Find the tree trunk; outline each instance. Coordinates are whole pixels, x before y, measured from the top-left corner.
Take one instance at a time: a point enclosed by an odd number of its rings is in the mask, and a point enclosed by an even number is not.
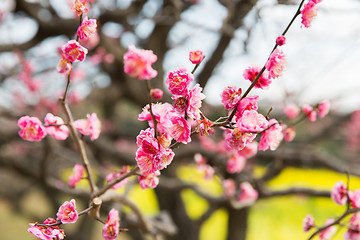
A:
[[[227,240],[245,240],[246,238],[247,226],[247,222],[248,218],[249,208],[245,208],[238,210],[230,208],[228,208],[228,235]]]

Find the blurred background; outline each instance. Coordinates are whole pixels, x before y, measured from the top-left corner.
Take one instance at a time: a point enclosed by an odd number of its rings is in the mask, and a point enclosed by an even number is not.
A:
[[[297,18],[287,35],[287,43],[280,48],[287,54],[288,64],[282,77],[273,81],[269,89],[252,91],[250,95],[259,95],[259,111],[265,115],[272,106],[271,116],[289,125],[295,122],[286,118],[283,109],[289,104],[316,104],[327,98],[331,103],[331,111],[328,116],[314,123],[303,121],[296,126],[297,136],[293,142],[280,144],[279,150],[262,152],[247,160],[245,168],[239,173],[231,174],[226,171],[227,157],[218,152],[203,148],[204,141],[195,137],[192,143],[176,149],[174,162],[161,174],[159,186],[154,190],[140,190],[136,178],[131,178],[128,186],[117,192],[136,205],[147,220],[156,225],[162,239],[205,239],[209,240],[236,239],[307,239],[310,234],[302,232],[302,220],[308,213],[314,215],[317,225],[323,225],[326,219],[340,215],[346,207],[335,205],[329,197],[334,183],[340,180],[347,182],[346,172],[350,173],[350,190],[360,188],[359,174],[360,130],[360,84],[358,73],[360,66],[360,0],[325,0],[318,4],[319,11],[310,28],[301,27],[301,18]],[[147,103],[147,90],[144,83],[125,74],[123,70],[123,56],[130,44],[153,51],[159,58],[153,66],[159,75],[151,81],[152,86],[164,89],[165,95],[163,100],[172,103],[164,81],[167,73],[182,65],[191,71],[193,66],[188,59],[190,50],[202,50],[206,57],[194,74],[195,82],[203,86],[206,98],[201,111],[212,121],[227,114],[221,105],[220,94],[225,86],[237,86],[244,90],[251,84],[241,76],[247,67],[255,64],[263,66],[275,43],[275,38],[281,34],[298,8],[299,0],[98,0],[87,0],[89,7],[88,17],[97,19],[98,35],[86,42],[80,42],[90,50],[86,62],[74,63],[68,100],[76,119],[83,118],[89,113],[96,112],[102,122],[101,138],[93,142],[86,140],[88,153],[99,186],[103,185],[106,174],[120,169],[124,165],[135,165],[134,154],[136,150],[135,137],[148,125],[137,120],[139,114]],[[34,239],[26,230],[30,223],[54,217],[62,202],[75,198],[79,209],[85,209],[89,199],[86,193],[89,189],[86,181],[82,181],[76,190],[69,189],[66,183],[75,163],[81,163],[71,139],[62,142],[47,138],[38,143],[25,142],[18,135],[17,118],[28,114],[43,119],[48,111],[63,117],[58,101],[65,89],[66,76],[59,74],[55,68],[61,57],[60,47],[73,38],[80,21],[71,9],[73,1],[47,0],[0,0],[0,227],[0,239]],[[223,196],[222,180],[232,178],[238,184],[246,180],[252,183],[259,192],[259,199],[252,207],[238,208]],[[121,225],[130,231],[120,235],[117,239],[154,239],[142,227],[138,217],[133,211],[118,203],[108,203],[104,205],[103,219],[111,207],[121,210]],[[66,239],[102,239],[101,232],[102,224],[83,216],[78,223],[65,226]],[[217,174],[209,180],[204,179],[204,173],[197,170],[194,160],[194,153],[202,153]],[[214,137],[208,139],[215,147],[221,140],[221,133],[218,129]],[[341,239],[346,229],[342,227],[333,239]]]

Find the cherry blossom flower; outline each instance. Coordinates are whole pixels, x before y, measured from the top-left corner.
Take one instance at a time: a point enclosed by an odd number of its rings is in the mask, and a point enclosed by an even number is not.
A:
[[[344,239],[347,240],[359,240],[360,238],[360,213],[355,213],[350,219],[349,227],[347,231],[344,236]]]
[[[337,229],[337,227],[335,226],[331,226],[327,228],[320,233],[319,238],[322,240],[330,240],[335,233],[336,233]],[[325,225],[328,225],[333,223],[334,221],[334,219],[330,218],[325,221]]]
[[[302,110],[303,112],[311,122],[315,122],[317,118],[317,114],[316,111],[314,111],[313,107],[309,106],[311,105],[305,104],[302,106]]]
[[[177,68],[177,69],[168,73],[166,80],[166,84],[168,84],[168,87],[171,94],[178,96],[184,96],[188,94],[189,90],[189,85],[193,80],[193,76],[192,74],[187,72],[188,71],[184,68]]]
[[[196,119],[200,119],[200,109],[202,104],[202,100],[205,99],[205,95],[201,92],[202,90],[202,89],[199,84],[196,84],[193,89],[192,88],[189,92],[188,99],[187,113],[190,118]]]
[[[153,89],[151,89],[150,92],[150,96],[155,100],[160,100],[163,96],[163,91],[161,89],[157,88]]]
[[[269,123],[263,115],[254,110],[245,110],[241,118],[240,117],[236,123],[236,125],[240,131],[249,132],[259,132],[265,129],[269,126]]]
[[[35,224],[30,224],[30,227],[27,231],[32,234],[36,237],[43,240],[47,240],[60,239],[60,240],[64,239],[65,236],[64,231],[63,229],[59,229],[59,227],[57,226],[48,227],[38,226]],[[42,223],[45,224],[50,224],[57,223],[57,221],[56,220],[52,218],[48,218]]]
[[[214,122],[211,121],[204,117],[202,120],[198,119],[196,120],[199,125],[198,126],[196,129],[196,131],[200,133],[200,137],[201,136],[213,135],[215,133],[215,129],[211,127],[214,125]]]
[[[323,118],[324,117],[329,113],[330,107],[330,102],[327,100],[325,100],[321,102],[318,106],[318,114],[319,118]]]
[[[303,231],[305,232],[309,231],[312,227],[315,227],[314,219],[312,215],[308,214],[303,220]]]
[[[101,131],[101,123],[96,114],[97,113],[92,113],[91,115],[87,114],[87,119],[81,119],[74,121],[73,125],[78,131],[84,135],[90,135],[91,141],[92,141],[96,140],[99,136]]]
[[[139,177],[138,175],[138,180],[141,188],[144,189],[152,188],[156,188],[159,183],[159,179],[158,177],[160,174],[160,170],[159,172],[158,170],[153,173],[148,174],[144,172],[141,172]]]
[[[242,156],[247,159],[248,159],[256,155],[257,153],[258,147],[258,143],[256,141],[252,141],[245,145],[245,147],[239,151],[238,150],[238,154]]]
[[[80,45],[76,40],[71,40],[61,48],[65,59],[70,62],[80,61],[84,61],[88,52],[88,50]]]
[[[282,75],[283,71],[284,71],[287,64],[286,56],[285,55],[281,50],[275,49],[270,56],[265,66],[266,68],[269,72],[269,78],[277,78]]]
[[[42,140],[47,134],[46,130],[42,123],[39,119],[35,117],[23,116],[18,121],[18,126],[22,129],[18,132],[19,136],[25,140],[30,141],[34,141],[38,142]]]
[[[240,187],[241,193],[239,196],[237,200],[242,203],[248,205],[250,205],[255,202],[258,197],[258,192],[252,187],[250,183],[246,182],[244,182],[240,184]]]
[[[67,60],[66,61],[64,54],[63,57],[59,62],[56,68],[59,73],[64,74],[62,73],[66,74],[70,74],[68,73],[70,72],[72,68],[72,64]]]
[[[152,50],[136,49],[134,45],[130,45],[128,51],[124,54],[123,58],[124,62],[124,69],[125,73],[126,73],[133,77],[144,80],[149,80],[157,76],[157,71],[153,69],[151,65],[157,61],[157,57],[153,52]]]
[[[74,223],[77,221],[78,217],[78,212],[77,212],[74,199],[73,198],[70,202],[66,201],[61,205],[56,215],[57,215],[57,220],[59,220],[64,224]]]
[[[50,113],[46,113],[48,114],[45,117],[45,124],[46,125],[45,128],[47,133],[56,139],[60,140],[64,140],[68,137],[69,133],[69,130],[67,126],[63,125],[64,123],[63,119]],[[58,126],[49,126],[51,125],[60,125]]]
[[[78,27],[77,34],[78,35],[80,39],[85,39],[89,37],[96,32],[97,26],[96,19],[88,19],[88,17],[85,17],[82,22],[80,26]]]
[[[257,103],[258,97],[259,96],[253,96],[251,97],[247,97],[242,99],[239,104],[237,108],[237,111],[235,115],[238,119],[239,118],[243,115],[244,111],[249,110],[253,110],[257,111],[258,107],[258,101]]]
[[[284,126],[283,129],[283,133],[282,131],[284,138],[284,140],[287,142],[292,142],[296,135],[295,128],[291,126],[288,127]]]
[[[159,143],[157,139],[155,139],[154,134],[154,129],[152,128],[148,128],[145,130],[141,130],[141,131],[137,137],[137,143],[138,147],[141,147],[145,153],[152,154],[156,154],[159,150],[160,152],[159,146],[160,148]]]
[[[230,173],[239,173],[244,169],[246,162],[246,158],[238,154],[232,154],[227,160],[227,171]]]
[[[225,136],[225,140],[228,146],[235,150],[239,151],[243,149],[249,143],[253,141],[253,140],[256,136],[256,134],[250,133],[246,133],[239,130],[239,128],[235,128],[232,132],[227,133]]]
[[[186,120],[182,117],[174,117],[170,119],[172,123],[172,125],[169,130],[169,134],[178,142],[181,142],[185,144],[186,144],[192,141],[190,136],[191,130],[191,126],[187,120]]]
[[[273,125],[275,125],[266,130],[261,134],[261,138],[259,142],[259,150],[265,151],[265,150],[269,149],[273,151],[276,150],[283,138],[282,128],[276,119],[271,119],[269,122],[269,126]]]
[[[331,197],[335,203],[341,205],[345,205],[347,201],[347,196],[348,190],[344,183],[341,181],[337,181],[339,182],[336,182],[331,192]]]
[[[189,60],[194,64],[200,64],[204,57],[203,52],[201,50],[197,50],[195,51],[191,51],[189,54]]]
[[[290,104],[285,107],[284,112],[289,119],[293,119],[297,117],[300,112],[300,108],[295,104]]]
[[[179,114],[177,113],[172,105],[168,103],[158,103],[152,105],[152,111],[155,118],[157,122],[157,131],[162,132],[167,132],[170,128],[172,124],[170,120],[173,116],[179,116]],[[143,121],[148,121],[150,128],[154,128],[152,117],[149,111],[149,105],[147,105],[139,115],[138,120]]]
[[[350,191],[348,192],[349,198],[351,203],[354,208],[360,208],[360,189],[354,191]]]
[[[84,13],[87,13],[88,12],[88,8],[86,6],[86,1],[75,0],[75,4],[73,5],[71,9],[75,11],[76,11],[77,15],[79,16]]]
[[[246,80],[250,80],[252,82],[254,81],[260,72],[261,70],[262,69],[258,66],[253,65],[244,70],[243,76]],[[269,75],[267,71],[264,71],[254,86],[254,88],[265,89],[269,87],[272,82],[272,81],[269,77]]]
[[[234,108],[239,102],[241,98],[241,89],[240,87],[237,91],[236,88],[237,87],[233,87],[230,86],[226,87],[225,87],[221,95],[221,101],[223,104],[225,109],[230,110]]]
[[[301,11],[302,19],[301,23],[307,28],[308,28],[311,26],[311,22],[312,22],[315,16],[317,16],[317,12],[318,10],[316,6],[316,2],[315,2],[311,0],[306,4],[305,4],[303,9]]]
[[[72,174],[70,175],[68,179],[68,183],[69,187],[74,188],[76,187],[76,183],[78,183],[82,178],[84,168],[83,165],[77,164],[75,164]]]
[[[108,183],[115,179],[121,178],[120,177],[130,171],[130,166],[123,166],[122,170],[120,172],[112,173],[111,173],[106,176],[106,180]],[[125,178],[113,186],[112,185],[112,189],[119,189],[123,187],[127,184],[129,178]]]
[[[103,227],[102,232],[102,233],[104,240],[112,240],[116,239],[118,235],[120,230],[119,231],[120,226],[119,221],[120,220],[118,211],[113,208],[112,208],[109,213],[108,218]]]
[[[286,37],[284,36],[279,36],[278,38],[277,36],[276,43],[277,45],[281,46],[285,44],[286,42]]]
[[[236,191],[236,187],[235,182],[234,180],[229,178],[230,179],[225,179],[222,183],[224,194],[224,196],[228,198],[234,196]]]

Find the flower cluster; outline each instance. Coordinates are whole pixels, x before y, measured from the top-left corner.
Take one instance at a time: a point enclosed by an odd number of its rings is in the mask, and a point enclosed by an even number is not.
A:
[[[306,3],[301,11],[302,19],[301,23],[307,28],[311,27],[311,24],[315,16],[316,17],[317,15],[317,10],[318,12],[317,5],[318,3],[322,1],[320,0],[309,0],[308,3]]]

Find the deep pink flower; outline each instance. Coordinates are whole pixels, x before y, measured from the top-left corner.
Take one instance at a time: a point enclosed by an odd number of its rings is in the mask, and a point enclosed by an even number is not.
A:
[[[138,180],[141,188],[144,189],[152,188],[156,188],[159,183],[159,179],[158,176],[160,175],[160,171],[156,171],[153,173],[148,174],[145,172],[141,172],[139,176],[138,175]]]
[[[225,139],[228,146],[235,150],[239,151],[243,149],[249,143],[253,141],[253,140],[256,136],[256,134],[250,133],[246,133],[241,131],[237,128],[234,129],[234,130],[230,132],[225,135]]]
[[[76,40],[71,40],[61,48],[64,56],[66,60],[70,62],[81,61],[85,60],[88,50],[80,45]]]
[[[313,107],[309,106],[311,105],[305,104],[302,106],[302,110],[303,112],[311,122],[315,122],[317,118],[317,114],[316,111],[314,111]]]
[[[195,51],[191,51],[189,54],[189,59],[193,64],[197,64],[201,63],[202,59],[203,61],[204,56],[202,51],[201,50],[197,50]]]
[[[360,208],[360,189],[356,190],[354,192],[350,191],[348,192],[349,198],[351,203],[354,208]]]
[[[241,193],[239,196],[237,200],[242,203],[247,205],[251,205],[254,201],[255,202],[258,197],[258,192],[252,187],[250,183],[246,182],[244,182],[240,184],[240,187]]]
[[[136,49],[134,45],[130,45],[128,51],[124,54],[123,58],[124,62],[124,71],[131,76],[134,77],[144,80],[149,80],[157,76],[157,71],[153,69],[151,65],[156,62],[157,58],[157,57],[153,52],[152,50]]]
[[[252,82],[255,80],[259,73],[260,73],[261,69],[259,66],[254,66],[256,65],[252,66],[251,66],[244,70],[243,76],[246,80],[250,80]],[[270,85],[272,81],[269,77],[269,75],[267,71],[264,71],[258,80],[254,87],[254,88],[265,89]]]
[[[70,175],[68,180],[68,184],[71,188],[75,188],[76,187],[76,183],[80,181],[82,178],[84,168],[83,165],[77,164],[75,164],[72,174]]]
[[[302,20],[301,23],[307,28],[309,28],[314,17],[317,16],[317,12],[318,10],[316,6],[316,2],[315,2],[311,0],[306,4],[305,4],[303,9],[301,12],[302,16]]]
[[[91,115],[87,114],[87,119],[80,119],[73,122],[74,126],[78,131],[84,135],[90,135],[91,139],[91,141],[95,140],[99,137],[101,130],[101,123],[96,114],[97,113],[92,113]]]
[[[215,129],[211,127],[214,125],[214,122],[211,121],[204,117],[202,120],[198,119],[196,120],[199,125],[198,126],[196,129],[200,134],[200,136],[214,135],[213,134],[215,133]]]
[[[156,154],[160,149],[159,143],[157,139],[155,139],[154,134],[154,129],[152,128],[148,128],[145,130],[141,130],[141,131],[137,137],[137,143],[138,147],[141,147],[145,153],[152,154]]]
[[[74,199],[73,199],[69,202],[67,201],[62,204],[59,209],[56,215],[57,215],[57,220],[60,220],[63,224],[74,223],[77,221],[78,217],[78,212],[77,212]]]
[[[277,45],[281,46],[285,44],[286,42],[286,37],[284,36],[279,36],[278,38],[277,36],[276,43]]]
[[[167,78],[166,77],[166,82],[168,85],[169,90],[171,94],[178,96],[184,96],[188,94],[189,90],[189,85],[193,80],[193,76],[192,74],[187,72],[188,71],[184,68],[177,68],[176,70],[169,72]]]
[[[69,72],[70,72],[72,68],[72,64],[67,60],[66,61],[64,54],[63,57],[59,62],[56,68],[59,73],[69,74]]]
[[[18,121],[18,125],[21,129],[18,133],[21,138],[28,141],[41,141],[47,134],[46,130],[42,123],[39,119],[35,117],[23,116]]]
[[[96,32],[97,26],[96,19],[88,19],[88,17],[85,17],[82,22],[80,26],[78,27],[77,34],[78,35],[80,39],[85,39],[89,37]]]
[[[288,127],[284,126],[283,129],[283,133],[284,139],[286,142],[290,142],[294,139],[296,135],[295,128],[291,126]]]
[[[320,233],[319,238],[322,240],[330,240],[335,233],[336,233],[337,229],[337,227],[333,225],[334,226],[331,226],[327,228]],[[335,221],[331,218],[325,221],[325,225],[328,225],[334,222]]]
[[[108,183],[115,179],[121,178],[120,177],[130,171],[130,166],[123,166],[122,170],[120,172],[112,173],[111,173],[106,176],[106,180]],[[112,189],[119,189],[123,187],[127,184],[129,178],[125,178],[113,186]]]
[[[230,173],[239,173],[244,169],[246,162],[246,158],[238,154],[232,154],[227,160],[227,171]]]
[[[112,240],[116,239],[119,233],[120,229],[119,230],[120,226],[119,221],[120,220],[118,211],[113,208],[112,208],[109,213],[108,218],[103,227],[102,232],[102,233],[104,240]]]
[[[305,232],[309,231],[312,227],[315,227],[314,219],[312,215],[308,214],[303,220],[303,231]]]
[[[35,224],[30,224],[30,227],[27,231],[32,234],[36,237],[43,240],[48,240],[59,239],[61,240],[65,238],[64,230],[59,228],[58,226],[46,227],[38,226]],[[51,224],[56,223],[58,222],[54,219],[52,218],[48,218],[42,223],[45,224]]]
[[[201,92],[202,90],[202,89],[199,84],[196,84],[193,89],[192,88],[189,92],[188,98],[187,115],[191,118],[196,119],[200,119],[200,110],[199,110],[202,104],[202,100],[205,99],[205,95]]]
[[[222,100],[220,101],[223,103],[224,107],[226,110],[230,110],[234,108],[239,102],[241,98],[241,89],[240,87],[237,91],[236,88],[237,87],[233,87],[230,86],[226,87],[225,87],[221,95]]]
[[[270,56],[265,66],[266,68],[269,72],[269,78],[277,78],[282,75],[283,71],[284,71],[287,64],[286,56],[285,55],[281,50],[275,49]]]
[[[154,115],[157,122],[157,130],[162,133],[167,132],[170,128],[172,124],[170,120],[173,116],[179,116],[179,114],[177,113],[172,105],[168,103],[158,103],[152,105],[152,111]],[[148,109],[149,109],[149,105],[147,105],[139,115],[138,120],[143,121],[148,121],[150,127],[153,128],[154,126],[153,122],[152,117]]]
[[[322,118],[328,114],[330,109],[330,102],[327,100],[325,100],[321,102],[318,106],[318,114],[319,118]]]
[[[87,7],[86,6],[86,1],[75,0],[75,4],[73,5],[71,9],[76,11],[77,15],[79,16],[84,13],[87,13],[88,11]]]
[[[157,88],[153,89],[151,89],[150,92],[150,96],[155,100],[159,100],[161,99],[163,95],[163,91],[161,89]]]
[[[140,169],[140,170],[146,174],[150,174],[153,173],[158,170],[155,165],[155,160],[154,155],[145,153],[142,148],[138,148],[138,149],[136,152],[136,156],[135,158]]]
[[[285,107],[284,112],[289,119],[293,119],[297,117],[300,112],[300,108],[295,104],[290,104]]]
[[[356,213],[350,218],[349,228],[345,234],[344,237],[345,240],[359,240],[360,238],[360,213]]]
[[[180,117],[174,117],[170,119],[172,123],[172,125],[169,130],[169,134],[178,142],[181,142],[185,144],[191,142],[191,138],[190,136],[191,130],[191,126],[189,122],[182,117],[178,116]]]
[[[165,168],[171,163],[173,159],[175,154],[174,153],[171,149],[167,148],[168,149],[164,149],[154,156],[154,165],[156,169],[157,170],[161,170]]]
[[[274,125],[265,131],[261,134],[261,138],[259,142],[259,150],[265,151],[265,150],[269,149],[273,151],[276,150],[283,138],[282,128],[276,119],[271,119],[269,122],[269,126]]]
[[[249,110],[245,111],[244,111],[243,115],[237,120],[236,125],[239,129],[240,131],[247,132],[259,132],[265,129],[269,126],[269,123],[263,115],[254,110]]]
[[[224,194],[225,197],[231,197],[235,195],[236,189],[235,182],[234,180],[229,178],[230,179],[225,179],[222,183]]]
[[[331,197],[335,203],[339,204],[340,205],[345,205],[347,201],[347,194],[348,190],[346,186],[342,181],[337,181],[339,182],[336,182],[331,192]]]
[[[258,96],[250,96],[252,97],[247,97],[242,99],[239,104],[237,110],[236,114],[236,118],[240,118],[243,115],[244,111],[249,110],[258,110],[258,104],[257,99],[258,101]]]
[[[67,126],[63,125],[64,123],[63,119],[50,113],[46,113],[48,114],[45,117],[45,125],[49,125],[47,126],[45,126],[46,132],[50,135],[56,139],[60,140],[64,140],[68,137],[69,133],[69,130]],[[58,126],[49,126],[50,125],[60,125]]]

